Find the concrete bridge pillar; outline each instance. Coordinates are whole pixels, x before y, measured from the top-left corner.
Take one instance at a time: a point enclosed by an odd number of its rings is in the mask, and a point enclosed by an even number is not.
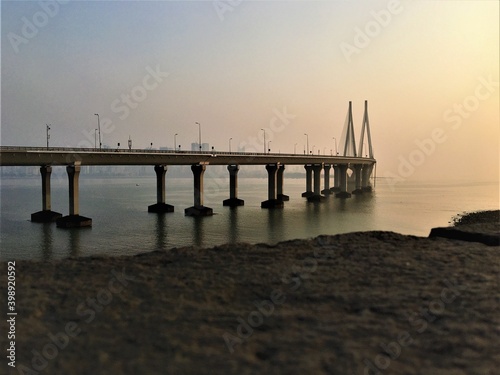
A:
[[[323,168],[323,164],[315,164],[311,167],[314,173],[314,179],[313,177],[314,184],[313,195],[312,195],[307,198],[309,202],[315,202],[322,201],[325,197],[321,195],[321,172]]]
[[[51,211],[51,188],[50,179],[52,170],[52,166],[42,166],[40,169],[42,180],[42,211],[31,214],[31,221],[36,222],[50,222],[57,221],[55,220],[63,215],[57,212]]]
[[[340,192],[340,168],[338,164],[336,164],[333,166],[334,174],[334,187],[333,187],[330,189],[332,193],[335,193]]]
[[[336,195],[336,197],[341,198],[350,198],[351,194],[347,192],[347,174],[348,164],[340,164],[339,167],[339,186],[340,190]]]
[[[213,215],[213,209],[203,205],[203,176],[206,168],[206,164],[195,164],[190,167],[193,173],[194,181],[194,206],[185,209],[185,216],[209,216]]]
[[[364,165],[362,171],[362,185],[361,189],[366,192],[370,192],[372,191],[372,187],[370,184],[370,178],[373,170],[374,164],[370,164],[372,165]]]
[[[280,164],[278,168],[277,175],[277,199],[283,201],[289,201],[289,196],[284,194],[283,193],[284,174],[285,166],[284,164]]]
[[[306,171],[306,190],[303,194],[302,192],[302,197],[308,198],[309,197],[314,195],[313,191],[312,190],[312,179],[313,165],[311,164],[306,164],[304,167]]]
[[[60,218],[56,220],[57,227],[66,228],[87,227],[92,225],[92,219],[85,217],[79,215],[79,179],[80,171],[81,167],[79,162],[76,162],[72,165],[68,165],[66,168],[68,176],[69,186],[69,215]]]
[[[362,173],[363,165],[359,164],[355,165],[354,164],[355,182],[356,186],[354,192],[353,190],[352,194],[361,194],[363,193],[362,186]]]
[[[329,164],[325,164],[324,167],[324,190],[323,190],[320,192],[324,195],[328,195],[332,194],[332,192],[330,188],[330,173],[331,165]]]
[[[148,212],[157,213],[165,213],[174,211],[174,206],[165,203],[165,177],[167,170],[167,165],[155,165],[154,169],[156,174],[157,190],[157,203],[152,205],[148,206]]]
[[[228,165],[227,168],[229,172],[230,176],[230,198],[223,201],[223,205],[233,207],[240,206],[244,206],[244,200],[237,198],[238,185],[237,176],[239,169],[239,165]]]
[[[277,186],[276,182],[277,176],[277,172],[279,168],[279,163],[275,164],[267,164],[266,169],[268,172],[268,200],[261,202],[261,208],[283,208],[284,205],[282,200],[277,199]]]

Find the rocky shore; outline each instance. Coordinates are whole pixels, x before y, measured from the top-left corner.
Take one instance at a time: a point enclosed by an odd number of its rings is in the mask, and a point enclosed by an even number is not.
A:
[[[15,369],[7,364],[12,361],[4,357],[0,369],[0,374],[326,374],[359,375],[364,374],[489,375],[498,374],[500,359],[499,247],[477,242],[437,237],[427,238],[402,235],[390,232],[363,232],[290,241],[274,245],[225,245],[209,249],[183,248],[124,257],[75,258],[49,262],[15,261],[15,340],[6,339],[13,325],[3,318],[0,324],[3,350],[15,342],[14,351]],[[459,225],[474,225],[476,234],[486,219],[477,217],[472,224],[461,217]],[[498,234],[499,221],[491,223],[492,213],[487,227]],[[3,300],[7,300],[7,283],[3,276],[2,290]],[[2,262],[2,270],[8,270],[8,262]]]

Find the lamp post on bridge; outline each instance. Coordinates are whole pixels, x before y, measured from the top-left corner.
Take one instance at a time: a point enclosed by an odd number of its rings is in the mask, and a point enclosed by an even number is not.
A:
[[[174,136],[174,151],[176,151],[177,147],[176,137],[178,134],[179,133],[175,133]]]
[[[97,116],[98,120],[98,124],[99,140],[99,150],[103,149],[102,148],[101,136],[100,123],[100,118],[99,114],[94,114]]]
[[[51,129],[50,126],[51,125],[46,124],[46,146],[48,150],[49,146],[49,141],[50,137],[49,130]]]
[[[307,149],[307,155],[309,155],[309,141],[308,134],[306,133],[303,134],[305,135],[307,140],[306,139]]]
[[[268,141],[268,153],[270,153],[270,149],[271,151],[270,146],[271,141]]]
[[[97,135],[98,129],[95,129],[95,133],[94,140],[95,141],[94,144],[94,148],[96,151],[97,147]]]
[[[231,152],[231,142],[232,138],[233,137],[229,138],[229,152]]]
[[[201,124],[199,122],[195,122],[195,124],[197,124],[199,128],[199,150],[201,153],[202,149],[201,136]]]
[[[265,131],[262,127],[261,129],[263,132],[264,139],[263,143],[264,145],[264,154],[266,154],[266,139],[265,135],[266,135]]]

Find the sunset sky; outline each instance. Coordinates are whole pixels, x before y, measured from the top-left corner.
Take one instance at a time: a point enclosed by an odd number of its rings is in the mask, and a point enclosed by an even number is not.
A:
[[[368,100],[373,144],[379,175],[413,179],[499,180],[499,6],[497,1],[247,1],[118,1],[43,2],[1,1],[2,52],[1,145],[45,146],[45,124],[51,124],[51,146],[93,147],[98,112],[103,126],[103,144],[115,147],[119,141],[123,148],[131,135],[134,148],[173,146],[175,133],[184,150],[199,138],[197,122],[201,123],[203,141],[220,150],[227,150],[229,137],[234,151],[240,145],[251,151],[263,149],[261,128],[266,128],[272,152],[290,153],[303,151],[308,132],[310,147],[329,154],[341,136],[349,101],[353,101],[353,112],[357,143],[360,135],[364,100]]]

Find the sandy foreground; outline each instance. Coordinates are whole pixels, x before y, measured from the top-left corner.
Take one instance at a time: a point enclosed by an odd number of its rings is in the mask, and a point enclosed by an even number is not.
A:
[[[155,252],[129,257],[76,258],[50,262],[16,261],[15,368],[8,366],[10,317],[4,314],[7,309],[7,276],[2,277],[4,316],[1,323],[3,357],[0,374],[372,374],[479,375],[500,374],[500,349],[499,247],[442,238],[422,238],[387,232],[366,232],[290,241],[275,245],[228,245],[207,249],[186,248]],[[2,261],[2,275],[6,275],[8,264]]]

